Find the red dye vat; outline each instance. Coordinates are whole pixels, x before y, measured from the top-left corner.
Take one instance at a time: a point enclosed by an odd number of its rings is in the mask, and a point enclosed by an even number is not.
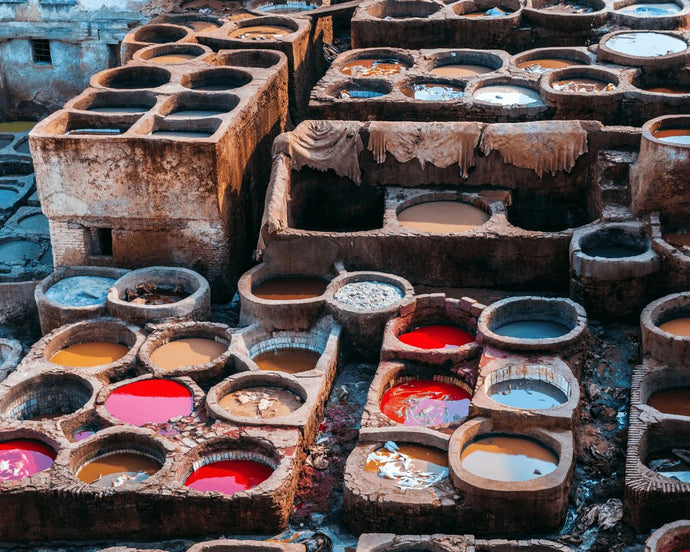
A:
[[[461,346],[475,341],[475,337],[470,333],[458,327],[447,325],[429,325],[420,327],[399,336],[398,339],[404,343],[418,348],[425,349],[452,348]]]
[[[229,495],[252,488],[266,480],[273,472],[272,468],[262,463],[250,460],[224,460],[208,464],[197,469],[186,480],[185,485],[199,491],[217,491]]]
[[[149,423],[164,423],[175,417],[189,415],[193,408],[193,399],[192,392],[185,386],[175,381],[163,379],[150,379],[133,382],[122,386],[114,390],[107,399],[105,405],[108,412],[116,418],[124,422],[139,426]]]
[[[0,481],[4,481],[21,479],[47,469],[52,466],[57,453],[51,448],[43,443],[35,440],[21,439],[0,442]]]
[[[431,380],[412,380],[395,385],[386,391],[382,398],[380,406],[383,413],[392,420],[405,425],[422,426],[438,426],[462,421],[468,416],[471,397],[470,393],[458,386],[453,384]]]

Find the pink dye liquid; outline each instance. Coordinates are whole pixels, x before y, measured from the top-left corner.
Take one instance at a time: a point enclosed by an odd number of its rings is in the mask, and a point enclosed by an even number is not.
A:
[[[22,439],[16,439],[0,443],[0,481],[5,481],[21,479],[47,469],[51,467],[56,456],[56,452],[48,446],[36,440]]]
[[[105,407],[111,415],[124,422],[139,426],[149,423],[164,423],[175,417],[188,415],[192,412],[193,404],[192,392],[185,386],[175,381],[163,379],[149,379],[135,382],[121,386],[112,392],[106,401]]]
[[[263,482],[273,473],[273,469],[262,463],[250,460],[224,460],[205,465],[194,471],[185,482],[185,486],[204,492],[215,491],[229,495],[252,488]]]

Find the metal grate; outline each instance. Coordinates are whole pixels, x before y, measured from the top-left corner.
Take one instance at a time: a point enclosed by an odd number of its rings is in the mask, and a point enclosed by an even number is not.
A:
[[[52,58],[51,54],[50,41],[45,39],[35,39],[31,41],[33,62],[36,64],[52,64]]]

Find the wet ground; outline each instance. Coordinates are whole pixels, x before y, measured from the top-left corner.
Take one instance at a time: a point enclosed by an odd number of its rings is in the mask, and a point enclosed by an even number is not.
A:
[[[581,551],[642,552],[647,534],[638,534],[621,520],[623,492],[629,391],[632,369],[637,364],[640,339],[639,326],[632,324],[606,324],[590,321],[590,345],[582,380],[582,404],[579,437],[578,459],[567,518],[559,534],[547,536]],[[336,552],[356,546],[356,537],[348,532],[344,525],[342,503],[342,475],[347,457],[356,444],[360,419],[369,386],[377,366],[365,364],[348,364],[342,368],[334,384],[323,421],[303,469],[290,524],[287,530],[278,535],[247,535],[243,537],[255,539],[272,539],[284,541],[306,537],[316,530],[331,536]],[[194,543],[206,538],[149,543],[133,543],[125,541],[34,545],[0,545],[0,552],[27,550],[46,552],[93,552],[116,544],[181,552]],[[36,324],[28,322],[14,327],[0,327],[0,334],[18,339],[28,348],[38,337]],[[213,307],[213,320],[236,326],[239,309],[236,302]],[[506,295],[499,292],[472,290],[471,296],[488,304]],[[469,290],[454,290],[453,295],[470,295]],[[220,537],[210,534],[207,539]],[[525,533],[524,537],[537,536]]]

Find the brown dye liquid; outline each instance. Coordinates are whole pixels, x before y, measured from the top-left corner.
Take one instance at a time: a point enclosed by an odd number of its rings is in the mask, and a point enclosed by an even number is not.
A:
[[[420,231],[436,233],[463,232],[473,229],[489,220],[489,214],[471,205],[457,201],[436,201],[414,205],[405,209],[398,214],[398,221],[405,227]]]
[[[295,32],[294,30],[288,27],[275,25],[258,25],[254,26],[244,27],[236,30],[230,33],[229,37],[242,39],[259,41],[264,40],[271,40],[279,36],[284,36]]]
[[[477,476],[498,481],[524,481],[543,476],[555,470],[558,464],[558,459],[555,454],[544,446],[529,439],[517,437],[511,437],[491,436],[477,440],[464,448],[461,454],[461,461],[464,468]]]
[[[395,75],[408,68],[407,64],[395,59],[380,59],[358,59],[347,62],[340,69],[341,73],[349,75],[360,76],[384,76]]]
[[[321,296],[324,292],[327,285],[327,281],[317,278],[275,278],[264,281],[252,290],[252,294],[262,299],[269,300],[299,300],[313,298]]]
[[[615,84],[609,83],[594,79],[580,78],[582,79],[572,79],[557,81],[551,86],[556,90],[567,92],[584,93],[600,92],[605,91],[610,91],[615,88]]]
[[[195,366],[205,364],[217,358],[228,350],[228,345],[213,339],[205,338],[184,338],[171,341],[155,349],[151,355],[151,362],[163,370],[174,370],[184,366]]]
[[[663,234],[663,239],[668,243],[677,247],[684,246],[690,247],[690,234],[686,233],[672,233]]]
[[[541,58],[539,59],[529,60],[517,64],[517,68],[533,72],[543,72],[550,70],[564,68],[576,65],[582,65],[583,63],[579,61],[555,58]]]
[[[383,447],[377,449],[376,453],[379,459],[368,457],[365,466],[365,471],[375,475],[377,483],[392,488],[398,488],[399,477],[381,477],[379,473],[381,468],[390,462],[396,462],[405,474],[413,477],[418,474],[426,473],[436,475],[447,471],[448,463],[447,452],[430,447],[413,444],[403,444],[397,443],[399,449],[394,453]],[[401,454],[411,459],[406,469],[401,461],[396,459]]]
[[[662,86],[641,88],[646,91],[651,92],[670,94],[690,94],[690,87],[685,86],[673,85],[666,85]]]
[[[463,78],[472,77],[481,74],[488,73],[494,71],[491,67],[473,64],[449,64],[447,65],[437,66],[431,70],[431,73],[435,75],[450,78]]]
[[[162,55],[151,58],[148,61],[164,64],[181,63],[193,59],[197,57],[197,55],[189,54],[172,54],[168,55]]]
[[[321,353],[302,348],[281,348],[264,352],[259,354],[252,359],[261,370],[272,371],[280,371],[290,373],[299,373],[308,371],[314,369],[321,356]]]
[[[57,352],[49,359],[51,363],[65,366],[80,367],[88,367],[104,365],[111,363],[121,358],[129,351],[129,347],[117,343],[105,342],[85,342],[69,346]]]
[[[231,414],[248,417],[271,418],[287,415],[296,410],[304,403],[301,397],[285,388],[275,387],[258,386],[250,387],[234,391],[226,395],[219,401],[219,405]]]
[[[670,320],[658,326],[661,329],[669,333],[679,336],[690,337],[690,317],[681,317],[676,319]]]
[[[680,387],[676,388],[668,389],[658,391],[651,394],[647,401],[648,405],[663,413],[675,415],[690,416],[690,387]]]
[[[184,25],[192,29],[197,32],[218,28],[218,25],[212,22],[204,21],[189,21],[184,23]]]
[[[117,452],[100,458],[96,458],[81,467],[77,473],[77,477],[83,482],[102,487],[131,487],[136,485],[158,471],[161,467],[158,462],[144,455],[131,452]]]

